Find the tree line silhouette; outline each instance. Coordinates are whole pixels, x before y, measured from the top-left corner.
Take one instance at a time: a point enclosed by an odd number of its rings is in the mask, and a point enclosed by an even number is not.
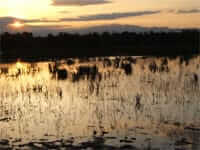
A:
[[[124,55],[128,56],[133,55],[141,55],[145,56],[150,55],[180,55],[195,54],[199,52],[199,41],[200,34],[198,30],[180,30],[182,31],[170,32],[156,32],[136,33],[132,32],[114,33],[105,32],[101,33],[91,33],[83,35],[77,34],[64,33],[62,32],[56,35],[49,34],[45,37],[39,36],[33,36],[33,33],[26,32],[13,34],[6,32],[2,35],[2,41],[3,55],[4,57],[25,58],[33,58],[44,57],[48,58],[67,57],[81,57],[104,56],[119,56]]]

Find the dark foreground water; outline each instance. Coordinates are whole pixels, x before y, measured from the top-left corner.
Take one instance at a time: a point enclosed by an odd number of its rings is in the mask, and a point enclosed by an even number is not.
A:
[[[200,61],[200,57],[197,56],[188,60],[181,58],[172,59],[166,58],[150,58],[118,57],[83,59],[73,59],[61,60],[54,62],[45,62],[29,63],[21,62],[0,64],[0,149],[24,149],[31,150],[44,149],[77,150],[81,149],[94,150],[200,150]]]

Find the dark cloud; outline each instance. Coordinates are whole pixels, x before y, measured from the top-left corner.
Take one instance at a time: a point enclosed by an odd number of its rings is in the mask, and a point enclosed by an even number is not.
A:
[[[44,19],[23,19],[11,17],[0,17],[1,26],[2,25],[7,25],[13,23],[15,21],[19,21],[25,23],[57,23],[61,22],[78,21],[88,21],[105,20],[112,20],[121,18],[132,17],[140,16],[149,15],[160,13],[160,11],[142,11],[140,12],[133,12],[117,13],[105,14],[101,14],[85,16],[81,16],[77,18],[61,18],[57,20],[51,20],[43,18]]]
[[[132,17],[141,16],[148,15],[157,14],[161,12],[162,11],[140,11],[138,12],[131,12],[119,13],[103,14],[92,15],[86,16],[81,16],[77,18],[63,18],[59,20],[61,21],[89,21],[104,20],[112,20],[121,18]]]
[[[200,9],[193,9],[189,10],[179,10],[175,13],[180,14],[187,14],[196,13],[200,13]]]
[[[61,22],[58,20],[54,20],[44,19],[46,18],[42,19],[23,19],[12,17],[0,17],[0,24],[3,25],[7,25],[13,23],[15,21],[19,21],[25,23],[52,23]]]
[[[25,23],[55,23],[60,22],[60,20],[56,20],[42,19],[23,19],[19,20]]]
[[[2,25],[6,25],[11,23],[15,21],[15,20],[19,20],[19,19],[12,17],[0,17],[0,24]]]
[[[94,5],[101,4],[110,3],[110,1],[106,0],[53,0],[53,1],[52,5],[57,6],[79,6],[90,5]]]

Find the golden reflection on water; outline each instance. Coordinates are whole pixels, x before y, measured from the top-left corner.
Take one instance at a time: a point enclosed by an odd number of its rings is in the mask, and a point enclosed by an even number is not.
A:
[[[100,60],[96,59],[88,61],[80,62],[80,60],[74,60],[74,63],[67,61],[47,62],[27,63],[19,61],[12,64],[1,64],[0,67],[0,131],[0,138],[5,139],[22,139],[23,142],[44,139],[56,139],[74,137],[110,136],[119,137],[137,137],[137,142],[133,143],[138,146],[145,142],[145,139],[151,137],[154,145],[164,149],[171,149],[170,142],[172,143],[181,137],[187,138],[187,140],[196,144],[200,143],[200,134],[197,134],[195,141],[191,136],[195,133],[189,131],[199,130],[200,124],[200,106],[199,95],[200,97],[199,78],[200,72],[198,66],[200,62],[200,56],[190,60],[189,64],[181,63],[179,58],[173,60],[162,58],[155,59],[151,58],[145,59],[139,58],[131,61],[124,58],[108,60]],[[111,144],[115,144],[114,140]]]

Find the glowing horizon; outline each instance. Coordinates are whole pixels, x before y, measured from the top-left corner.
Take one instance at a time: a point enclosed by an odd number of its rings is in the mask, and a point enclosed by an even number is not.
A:
[[[14,28],[20,28],[24,26],[24,24],[18,21],[16,21],[11,24],[9,25],[12,26]]]

